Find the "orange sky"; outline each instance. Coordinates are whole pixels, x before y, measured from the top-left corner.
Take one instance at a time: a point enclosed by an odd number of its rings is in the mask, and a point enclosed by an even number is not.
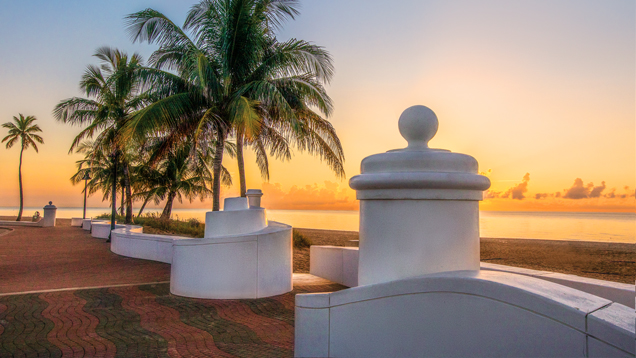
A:
[[[300,37],[326,47],[334,57],[336,73],[328,89],[336,107],[331,119],[345,148],[347,180],[341,182],[317,159],[296,152],[292,162],[271,162],[271,183],[262,183],[251,153],[247,157],[248,187],[265,190],[264,203],[274,209],[312,209],[357,210],[354,192],[348,186],[348,178],[359,173],[359,162],[366,156],[407,145],[397,131],[397,120],[403,109],[418,103],[434,109],[440,121],[439,131],[430,146],[473,155],[493,183],[481,208],[487,210],[609,211],[635,211],[634,190],[636,186],[636,4],[632,1],[603,2],[590,0],[534,1],[473,0],[439,1],[368,2],[327,0],[319,2],[303,1],[302,16],[286,25],[278,38]],[[24,154],[25,206],[40,206],[52,199],[59,206],[82,206],[81,188],[69,184],[79,156],[66,154],[72,140],[81,129],[54,122],[51,111],[61,99],[80,95],[77,86],[86,65],[97,63],[91,56],[98,46],[109,45],[148,56],[155,47],[130,43],[124,30],[123,16],[151,5],[181,24],[190,5],[161,0],[142,5],[118,0],[105,4],[44,5],[30,1],[11,3],[0,15],[0,41],[9,49],[0,60],[0,124],[21,113],[38,117],[45,141],[38,155],[31,150]],[[0,206],[18,206],[17,164],[19,149],[0,149]],[[210,201],[176,204],[176,207],[211,207]],[[106,206],[98,195],[91,198],[88,206]],[[24,28],[20,21],[28,15],[34,22],[33,28]],[[228,158],[224,163],[236,177],[236,163]],[[78,16],[72,27],[64,19],[74,13]],[[236,187],[224,190],[224,195],[236,195]],[[88,18],[99,7],[100,16]]]

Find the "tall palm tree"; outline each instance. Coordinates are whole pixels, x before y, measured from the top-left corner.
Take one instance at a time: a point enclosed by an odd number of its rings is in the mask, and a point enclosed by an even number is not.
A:
[[[75,138],[68,152],[72,152],[84,139],[96,136],[95,141],[97,145],[121,156],[126,210],[126,223],[132,223],[132,191],[130,183],[130,161],[126,154],[126,142],[119,140],[121,131],[131,114],[147,105],[152,99],[142,92],[140,85],[140,71],[144,69],[142,57],[136,53],[129,57],[126,53],[109,47],[100,47],[93,56],[101,60],[102,66],[89,65],[86,70],[80,82],[80,87],[90,99],[75,97],[61,101],[55,108],[53,112],[57,120],[74,125],[87,125]]]
[[[38,149],[36,142],[42,144],[44,143],[43,138],[35,133],[42,132],[41,128],[36,124],[33,123],[37,120],[35,116],[29,116],[25,117],[21,114],[19,114],[19,118],[14,116],[13,119],[15,123],[9,122],[5,123],[1,126],[10,130],[7,136],[3,138],[2,143],[6,142],[6,149],[10,148],[19,141],[21,145],[19,168],[20,207],[16,221],[21,221],[23,210],[23,190],[21,169],[22,165],[23,152],[31,146],[32,146],[37,153]]]
[[[207,137],[208,142],[216,144],[213,165],[213,210],[219,210],[221,167],[226,140],[234,133],[237,137],[237,149],[242,196],[244,195],[245,183],[243,164],[243,147],[245,140],[256,149],[260,170],[267,168],[267,154],[289,158],[287,133],[278,131],[292,129],[295,135],[292,139],[299,139],[298,148],[321,154],[338,174],[342,174],[342,149],[337,140],[319,137],[326,131],[310,131],[319,126],[303,124],[304,119],[319,117],[302,115],[309,105],[314,106],[327,115],[331,112],[331,101],[321,85],[331,77],[333,69],[329,55],[322,48],[303,41],[293,39],[279,44],[272,33],[286,20],[298,14],[297,0],[204,0],[192,7],[182,29],[159,12],[149,9],[128,16],[130,32],[134,40],[160,43],[160,48],[151,56],[150,63],[160,71],[145,74],[146,85],[162,95],[161,99],[134,114],[126,125],[129,135],[142,137],[150,133],[168,133],[168,143],[185,135],[192,135],[196,138]],[[190,39],[185,31],[191,31],[195,39]],[[171,74],[168,70],[177,70],[178,76]]]

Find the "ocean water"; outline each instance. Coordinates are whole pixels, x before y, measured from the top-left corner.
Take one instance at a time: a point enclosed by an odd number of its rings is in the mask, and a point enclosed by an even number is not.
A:
[[[480,231],[481,237],[497,238],[516,238],[630,243],[636,243],[636,213],[590,213],[568,212],[510,212],[480,211]],[[359,213],[355,211],[323,211],[301,210],[267,210],[268,219],[285,223],[296,227],[335,230],[358,231],[359,226]],[[204,222],[207,209],[172,209],[173,218],[185,219],[196,218]],[[82,217],[82,208],[58,208],[57,217],[63,218]],[[109,208],[87,208],[87,217],[95,216],[109,212]],[[0,216],[17,215],[17,208],[11,207],[0,207]],[[37,211],[42,212],[42,208],[29,207],[24,209],[23,215],[30,216]],[[150,209],[143,212],[161,214],[161,209]]]

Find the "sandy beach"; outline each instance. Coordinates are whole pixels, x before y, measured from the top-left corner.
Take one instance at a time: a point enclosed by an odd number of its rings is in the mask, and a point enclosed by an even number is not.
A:
[[[571,241],[519,239],[481,238],[481,261],[498,264],[539,270],[556,272],[610,281],[632,284],[636,281],[636,245],[632,244]],[[314,245],[324,245],[345,246],[346,241],[358,239],[358,232],[308,229],[295,229],[311,240]],[[294,272],[309,272],[309,249],[294,249]]]

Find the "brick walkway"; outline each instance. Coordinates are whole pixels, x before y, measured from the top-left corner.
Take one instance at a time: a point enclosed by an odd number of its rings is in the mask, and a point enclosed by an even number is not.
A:
[[[9,246],[15,255],[19,252],[19,242],[10,237],[24,230],[43,230],[38,232],[23,232],[18,237],[23,238],[25,257],[38,257],[39,263],[22,262],[26,267],[10,268],[18,259],[12,259],[10,264],[0,261],[0,287],[6,292],[14,292],[10,284],[30,290],[41,290],[41,285],[53,288],[98,286],[108,282],[133,285],[92,289],[75,289],[24,294],[0,294],[0,357],[293,357],[294,297],[297,293],[337,291],[345,287],[307,275],[295,275],[294,291],[275,297],[251,300],[207,300],[186,298],[170,295],[168,283],[134,284],[144,280],[163,281],[167,265],[147,261],[122,258],[103,249],[106,245],[77,228],[59,228],[53,229],[19,228],[0,238],[0,252],[6,256],[5,246]],[[65,260],[40,252],[53,249],[67,258]],[[34,279],[29,283],[24,283],[8,273],[20,271],[22,279]],[[41,274],[32,270],[45,269],[52,278],[47,282]],[[118,275],[116,270],[102,265],[115,265],[120,269],[125,268],[128,272]],[[69,267],[78,267],[78,272],[68,273]],[[61,247],[73,248],[72,252],[65,252]],[[91,260],[100,260],[101,265],[95,265]],[[73,234],[67,240],[62,233]],[[74,254],[75,250],[83,253],[78,257]],[[82,245],[93,245],[92,250]],[[6,266],[15,271],[5,271]]]

